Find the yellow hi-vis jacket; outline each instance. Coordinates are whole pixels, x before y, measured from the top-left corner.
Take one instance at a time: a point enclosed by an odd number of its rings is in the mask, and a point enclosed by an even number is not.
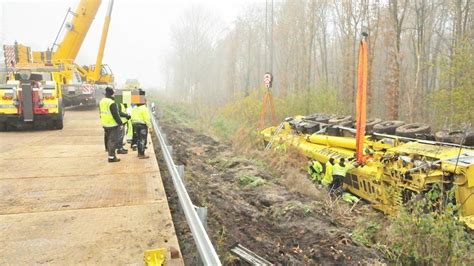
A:
[[[345,166],[342,166],[338,163],[334,165],[333,170],[333,175],[337,175],[345,177],[348,170],[352,169],[355,167],[353,165],[349,163],[345,164]]]
[[[323,168],[320,162],[315,160],[312,163],[308,168],[308,172],[310,175],[312,180],[316,182],[320,182],[322,178],[321,174],[323,170]]]
[[[115,103],[112,99],[106,97],[101,100],[99,104],[100,116],[101,122],[103,127],[114,127],[118,125],[114,119],[112,114],[110,110],[110,106]]]
[[[321,182],[322,182],[323,185],[327,186],[333,182],[332,171],[333,173],[333,166],[328,160],[325,165],[325,174]]]
[[[123,103],[121,103],[119,104],[120,108],[120,112],[125,113],[126,113],[126,111],[125,107]],[[128,121],[126,117],[120,116],[120,118],[122,122],[122,124],[124,124]]]
[[[145,124],[150,128],[152,127],[151,122],[150,115],[148,109],[146,105],[142,105],[132,109],[131,114],[131,119],[133,124]]]

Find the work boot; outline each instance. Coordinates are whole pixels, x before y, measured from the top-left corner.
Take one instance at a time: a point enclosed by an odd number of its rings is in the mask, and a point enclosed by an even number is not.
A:
[[[117,153],[120,154],[127,154],[128,152],[129,151],[125,149],[124,149],[117,150]]]
[[[147,155],[140,155],[139,153],[138,158],[141,159],[147,159],[150,157]]]
[[[112,158],[109,158],[108,161],[109,163],[118,162],[120,161],[120,159],[116,157]]]

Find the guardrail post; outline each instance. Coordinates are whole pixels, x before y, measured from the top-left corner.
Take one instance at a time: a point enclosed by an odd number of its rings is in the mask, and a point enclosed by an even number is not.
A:
[[[183,182],[184,185],[186,185],[184,174],[184,165],[177,165],[176,167],[182,182]]]
[[[200,221],[206,232],[207,232],[208,228],[207,223],[207,214],[208,212],[207,207],[202,207],[194,206],[194,208],[198,216]],[[205,265],[205,264],[199,254],[197,254],[197,258],[199,258],[200,264],[198,265]]]
[[[207,207],[199,207],[195,206],[196,211],[203,226],[206,231],[208,230],[207,221],[207,215],[208,211]]]

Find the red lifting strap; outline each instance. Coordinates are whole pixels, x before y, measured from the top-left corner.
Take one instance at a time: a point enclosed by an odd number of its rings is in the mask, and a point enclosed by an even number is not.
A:
[[[360,45],[359,53],[358,76],[357,98],[356,105],[356,151],[357,161],[360,165],[364,163],[364,157],[363,153],[364,145],[365,132],[366,122],[367,82],[368,78],[368,53],[367,44],[365,40],[361,40]]]

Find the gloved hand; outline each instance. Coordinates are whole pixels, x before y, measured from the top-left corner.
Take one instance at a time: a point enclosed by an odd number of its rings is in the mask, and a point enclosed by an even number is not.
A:
[[[132,116],[128,115],[126,116],[127,120],[130,120],[132,118],[130,117]]]

